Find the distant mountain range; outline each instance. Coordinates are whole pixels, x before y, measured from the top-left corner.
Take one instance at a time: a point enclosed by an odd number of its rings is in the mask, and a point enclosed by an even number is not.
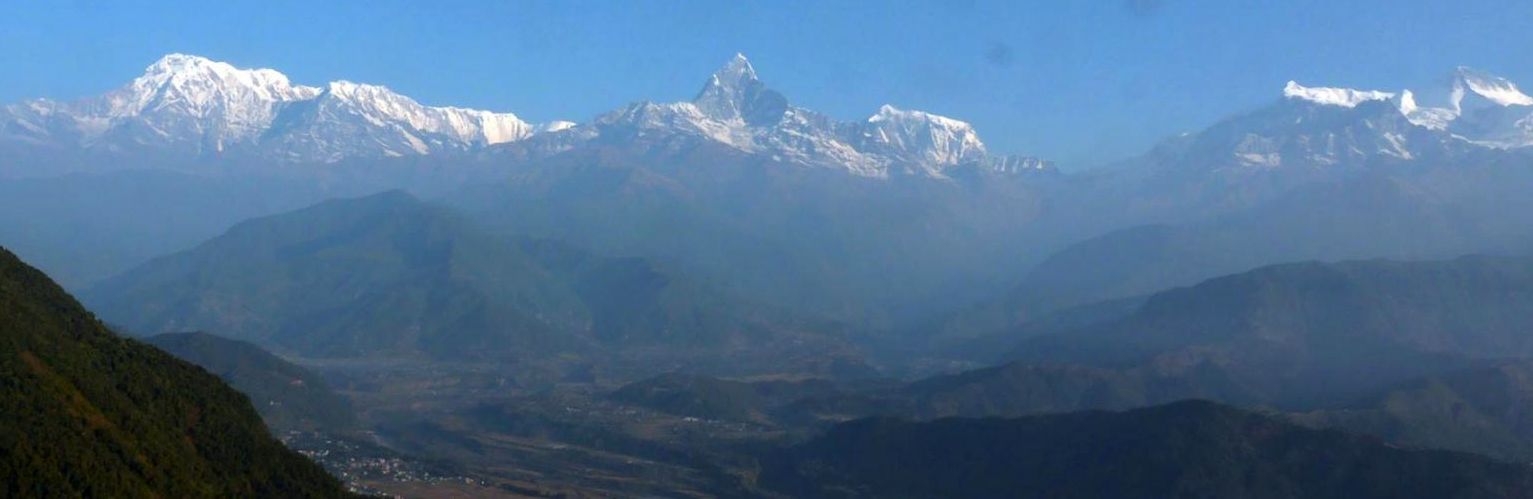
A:
[[[1078,363],[1106,368],[1127,369],[1217,384],[1220,399],[1291,407],[1344,402],[1406,379],[1440,373],[1479,362],[1533,355],[1533,345],[1524,333],[1533,304],[1533,261],[1527,258],[1467,257],[1448,261],[1416,262],[1362,261],[1330,264],[1305,263],[1270,266],[1152,295],[1139,310],[1127,316],[1069,332],[1025,340],[1010,357],[1029,363]]]
[[[151,151],[206,157],[247,152],[280,160],[328,162],[354,156],[386,157],[459,151],[529,138],[536,133],[567,128],[569,123],[528,124],[512,114],[448,107],[428,107],[380,86],[335,81],[320,88],[292,84],[285,75],[270,69],[246,69],[192,55],[170,54],[149,66],[141,77],[105,95],[65,103],[39,100],[8,106],[1,130],[10,139],[40,146],[126,154]]]
[[[5,107],[0,125],[0,238],[63,278],[102,318],[140,335],[201,329],[305,358],[477,362],[586,377],[622,386],[601,401],[741,424],[815,429],[870,414],[928,418],[998,416],[1141,407],[1192,397],[1277,408],[1304,425],[1365,431],[1402,445],[1430,445],[1526,460],[1533,441],[1520,409],[1497,402],[1528,399],[1523,360],[1533,356],[1533,188],[1533,100],[1506,79],[1460,67],[1439,91],[1384,91],[1287,85],[1274,100],[1101,170],[1065,173],[1042,160],[990,152],[971,124],[885,105],[864,120],[843,121],[802,108],[767,86],[742,55],[713,74],[690,102],[632,104],[583,122],[526,123],[512,114],[423,105],[381,87],[337,81],[320,87],[297,86],[273,70],[247,70],[193,56],[171,55],[119,90],[74,102],[31,101]],[[989,495],[1017,487],[1157,491],[1207,496],[1243,495],[1254,482],[1282,497],[1329,493],[1518,496],[1526,473],[1458,454],[1415,452],[1209,404],[1183,403],[1121,415],[1092,413],[1010,420],[846,423],[763,467],[762,484],[787,495]],[[287,397],[309,376],[242,343],[192,336],[157,339],[267,403]],[[1131,477],[1065,460],[1084,447],[1088,464],[1130,457],[1178,471]],[[1014,465],[972,483],[954,442],[984,452],[975,466]],[[1349,480],[1295,462],[1341,463]],[[1238,477],[1218,474],[1235,454],[1248,468]],[[883,368],[919,381],[868,381]],[[1369,480],[1361,468],[1420,481]],[[302,404],[331,408],[336,400],[321,395]],[[48,306],[84,314],[69,299]]]
[[[1080,313],[1037,330],[1016,329],[1007,348],[1003,337],[986,339],[988,357],[976,360],[985,367],[874,389],[833,391],[773,405],[770,412],[794,421],[835,421],[857,416],[894,415],[919,418],[1008,416],[1096,409],[1120,410],[1193,398],[1295,411],[1365,408],[1382,412],[1394,408],[1379,402],[1389,390],[1427,401],[1397,417],[1438,418],[1417,410],[1465,398],[1455,415],[1502,397],[1520,400],[1519,368],[1472,375],[1455,375],[1533,357],[1533,344],[1524,333],[1533,323],[1533,258],[1466,257],[1447,261],[1410,262],[1372,261],[1282,264],[1217,278],[1109,307],[1109,313]],[[1358,419],[1375,424],[1367,431],[1421,439],[1423,434],[1372,419]],[[1454,388],[1443,393],[1408,388],[1409,383],[1436,378]],[[1485,408],[1486,419],[1509,418],[1502,425],[1516,429],[1517,411]],[[1508,386],[1505,392],[1480,393],[1466,379],[1486,379],[1484,387]],[[1484,444],[1461,443],[1458,448],[1486,453]],[[695,398],[710,396],[706,390],[689,395]]]
[[[911,173],[940,177],[951,167],[977,167],[995,172],[1016,173],[1050,169],[1049,163],[1032,158],[991,156],[970,124],[947,117],[885,105],[863,122],[841,122],[810,110],[791,105],[785,96],[766,87],[744,55],[738,55],[713,75],[693,101],[667,104],[637,103],[597,118],[591,126],[577,127],[576,133],[598,138],[664,143],[682,137],[700,137],[744,151],[763,154],[787,163],[839,168],[861,176],[885,177],[892,174]]]
[[[725,282],[753,302],[909,336],[962,338],[990,334],[1062,308],[1150,293],[1268,264],[1307,259],[1432,258],[1533,248],[1524,213],[1533,212],[1533,191],[1515,188],[1533,179],[1533,151],[1517,138],[1533,113],[1529,97],[1508,80],[1461,67],[1444,90],[1395,92],[1287,85],[1268,105],[1166,141],[1142,155],[1101,170],[1064,174],[1045,161],[990,152],[972,125],[954,119],[885,106],[863,120],[841,121],[798,106],[762,81],[748,59],[737,55],[709,78],[690,102],[637,102],[581,123],[527,124],[509,114],[423,106],[380,87],[338,82],[315,88],[292,83],[274,70],[247,70],[193,56],[171,54],[121,90],[71,103],[36,101],[10,105],[0,118],[0,176],[50,177],[0,181],[0,192],[11,193],[0,237],[78,290],[158,255],[186,248],[247,217],[269,215],[329,198],[403,188],[440,202],[498,235],[557,240],[599,255],[639,257],[706,282]],[[59,172],[123,169],[175,169],[189,177],[143,185],[144,172],[58,176]],[[92,192],[91,201],[61,206],[48,203],[59,192]]]
[[[1533,107],[1512,82],[1462,67],[1453,74],[1451,91],[1442,92],[1443,107],[1425,108],[1414,93],[1306,87],[1290,82],[1282,99],[1260,109],[1230,117],[1200,131],[1169,139],[1148,153],[1102,170],[1073,175],[1063,196],[1052,190],[1054,208],[1038,225],[1064,227],[1056,241],[1071,241],[1046,251],[1010,285],[1010,290],[949,319],[945,333],[960,335],[1012,327],[1052,311],[1108,300],[1132,297],[1280,262],[1369,258],[1438,259],[1473,253],[1508,254],[1533,250],[1533,236],[1522,213],[1533,207],[1533,193],[1520,187],[1533,180],[1533,150],[1504,139],[1521,124],[1492,133],[1476,122],[1484,115],[1533,116]]]
[[[529,124],[513,114],[463,108],[426,106],[382,86],[338,81],[315,87],[295,84],[275,69],[245,69],[194,55],[170,54],[147,67],[143,75],[104,95],[66,102],[41,99],[6,105],[0,115],[0,141],[8,147],[88,151],[110,155],[147,154],[192,157],[203,161],[244,157],[295,163],[332,163],[348,159],[457,154],[507,149],[546,155],[592,142],[641,141],[659,146],[683,139],[700,139],[798,164],[836,168],[867,177],[911,173],[942,177],[953,167],[970,166],[1010,173],[1051,169],[1049,163],[1033,158],[996,155],[989,152],[972,126],[956,119],[884,105],[865,120],[844,122],[789,103],[788,98],[765,85],[744,55],[737,55],[709,78],[692,101],[671,103],[641,102],[625,106],[581,124],[569,121]],[[1231,149],[1225,166],[1252,168],[1343,165],[1378,156],[1410,161],[1442,153],[1443,141],[1495,148],[1533,146],[1533,99],[1507,79],[1461,66],[1453,73],[1449,87],[1433,93],[1308,87],[1289,81],[1282,94],[1292,104],[1277,112],[1256,113],[1192,142],[1173,140],[1162,148],[1194,150]],[[1363,109],[1370,117],[1362,120],[1345,118],[1347,110]]]
[[[397,191],[361,198],[331,201],[295,212],[245,222],[196,248],[156,260],[90,289],[87,301],[106,318],[134,332],[210,330],[307,356],[325,357],[426,356],[442,359],[505,358],[563,352],[593,353],[619,347],[641,350],[656,347],[677,356],[707,353],[778,351],[780,361],[793,355],[785,349],[857,362],[846,342],[847,330],[832,323],[792,317],[732,296],[733,292],[702,284],[640,258],[601,258],[557,242],[497,238],[446,210]]]
[[[1048,163],[1030,158],[991,156],[970,124],[937,115],[885,106],[863,122],[841,122],[789,103],[784,96],[764,86],[744,55],[738,55],[710,77],[693,101],[661,104],[644,101],[613,111],[580,125],[565,120],[532,125],[511,114],[453,107],[428,107],[383,86],[337,81],[318,87],[292,84],[286,76],[272,69],[246,69],[196,56],[171,53],[148,67],[143,75],[105,95],[68,102],[36,100],[6,106],[0,117],[0,138],[10,146],[59,151],[75,150],[107,156],[154,154],[201,159],[254,158],[292,163],[332,163],[349,159],[476,153],[517,142],[544,155],[603,140],[669,141],[681,137],[700,138],[755,153],[769,154],[793,163],[841,169],[869,177],[912,172],[941,177],[947,168],[972,165],[996,171],[1017,173],[1048,168]]]

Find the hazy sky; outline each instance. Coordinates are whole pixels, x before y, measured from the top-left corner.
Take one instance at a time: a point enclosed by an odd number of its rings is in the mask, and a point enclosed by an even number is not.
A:
[[[690,99],[710,72],[738,51],[749,55],[764,80],[798,104],[844,119],[863,119],[884,102],[972,121],[993,151],[1053,157],[1069,168],[1138,153],[1169,134],[1200,128],[1230,113],[1248,110],[1277,99],[1285,81],[1391,89],[1434,83],[1457,65],[1469,65],[1533,85],[1533,3],[1526,0],[1396,1],[1077,0],[1036,1],[923,0],[882,4],[863,1],[746,2],[626,1],[327,2],[266,0],[259,2],[0,2],[0,102],[35,97],[72,98],[104,91],[128,81],[164,52],[200,54],[244,67],[272,67],[307,85],[342,79],[383,84],[428,104],[468,106],[515,112],[530,120],[570,119],[581,121],[630,101]]]

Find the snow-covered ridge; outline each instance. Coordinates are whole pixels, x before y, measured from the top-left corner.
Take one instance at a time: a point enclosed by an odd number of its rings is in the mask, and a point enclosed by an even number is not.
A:
[[[285,74],[271,69],[246,69],[194,55],[168,54],[146,68],[144,73],[123,87],[99,97],[68,103],[39,101],[7,108],[7,128],[23,131],[31,141],[67,141],[82,146],[124,151],[142,147],[178,149],[198,155],[238,150],[302,161],[334,161],[348,158],[426,154],[442,150],[460,150],[522,140],[536,134],[569,128],[568,122],[529,124],[513,114],[461,108],[424,106],[383,86],[337,81],[318,87],[294,85]]]
[[[1497,105],[1504,106],[1533,106],[1533,98],[1525,94],[1512,82],[1504,78],[1470,68],[1461,66],[1457,69],[1454,81],[1453,92],[1453,103],[1456,109],[1462,110],[1462,101],[1467,94],[1477,95]]]
[[[970,161],[976,161],[987,155],[985,146],[969,123],[925,112],[902,110],[886,104],[880,107],[877,113],[867,119],[864,136],[870,145],[876,148],[888,150],[891,155],[915,154],[925,161],[933,164],[954,165]]]
[[[495,144],[510,142],[526,138],[541,129],[523,121],[513,114],[453,107],[430,107],[421,105],[409,97],[396,93],[381,85],[360,84],[342,80],[330,83],[322,97],[331,97],[348,103],[375,125],[396,124],[426,133],[448,135],[466,143]]]
[[[243,68],[197,56],[171,53],[147,67],[144,73],[126,85],[102,96],[66,103],[38,100],[0,108],[0,138],[115,153],[149,150],[197,156],[239,154],[298,162],[332,162],[355,158],[395,157],[473,151],[540,138],[521,147],[539,154],[553,154],[604,136],[641,146],[676,145],[678,141],[704,140],[787,163],[844,170],[855,175],[877,177],[906,173],[944,178],[953,167],[972,166],[992,173],[1022,173],[1052,169],[1052,164],[1033,158],[991,156],[971,124],[936,114],[884,105],[865,120],[842,121],[790,104],[787,98],[762,82],[748,58],[739,53],[710,76],[691,101],[664,103],[640,102],[605,114],[584,125],[565,120],[533,125],[510,113],[452,107],[427,106],[384,86],[340,80],[316,86],[297,85],[277,70]]]
[[[1050,163],[1030,158],[992,158],[970,123],[930,113],[900,109],[886,104],[864,121],[842,122],[807,109],[791,105],[785,97],[763,84],[746,56],[738,54],[706,80],[692,102],[634,104],[596,119],[592,134],[607,132],[639,137],[691,136],[723,144],[746,152],[766,154],[783,161],[813,166],[843,169],[857,175],[878,177],[910,173],[940,177],[950,168],[963,165],[976,165],[998,173],[1022,173],[1053,168]]]
[[[1446,90],[1428,96],[1428,101],[1439,105],[1421,105],[1421,93],[1407,89],[1397,92],[1321,87],[1306,87],[1290,80],[1282,92],[1287,99],[1305,101],[1320,105],[1353,108],[1370,101],[1390,101],[1411,124],[1432,130],[1445,131],[1455,138],[1479,146],[1498,148],[1516,148],[1533,146],[1533,98],[1520,90],[1516,84],[1503,77],[1465,67],[1459,67],[1453,72]]]
[[[1284,96],[1291,99],[1299,99],[1321,104],[1352,108],[1364,102],[1380,100],[1388,100],[1394,98],[1394,93],[1379,91],[1367,91],[1344,88],[1326,87],[1306,87],[1294,81],[1289,81],[1283,91]]]
[[[107,114],[113,117],[123,117],[135,115],[151,110],[151,106],[180,102],[190,105],[193,110],[205,113],[225,103],[247,104],[246,108],[258,107],[263,103],[280,102],[312,98],[320,92],[318,88],[292,85],[286,75],[271,69],[240,69],[226,63],[183,54],[169,54],[148,67],[143,75],[135,79],[126,87],[115,92],[117,98],[109,100],[110,108]]]

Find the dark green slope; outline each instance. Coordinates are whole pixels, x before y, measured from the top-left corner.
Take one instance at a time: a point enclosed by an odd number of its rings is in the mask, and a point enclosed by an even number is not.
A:
[[[321,378],[311,371],[282,359],[250,343],[228,339],[204,333],[170,333],[149,337],[144,340],[181,359],[195,364],[219,376],[232,386],[249,397],[268,425],[275,430],[314,430],[343,431],[355,427],[356,417],[348,401],[331,390]]]
[[[338,497],[347,495],[340,483],[315,464],[271,438],[248,399],[203,370],[152,347],[114,335],[45,275],[21,262],[8,251],[0,250],[0,496],[45,497],[256,497]]]
[[[865,419],[837,425],[821,437],[764,460],[761,486],[797,497],[1144,498],[1500,498],[1533,497],[1533,468],[1455,452],[1407,450],[1390,447],[1375,438],[1300,427],[1277,419],[1207,402],[1191,401],[1118,413],[1086,412],[1012,419],[946,419],[921,423],[887,419]]]

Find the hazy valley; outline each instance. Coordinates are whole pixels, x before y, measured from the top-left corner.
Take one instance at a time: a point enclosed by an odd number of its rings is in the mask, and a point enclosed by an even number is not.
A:
[[[280,72],[171,53],[112,91],[73,100],[27,99],[0,109],[0,369],[5,371],[0,496],[41,496],[786,497],[1533,497],[1533,198],[1533,100],[1508,79],[1466,67],[1444,68],[1445,89],[1376,91],[1272,82],[1270,99],[1097,169],[1062,169],[1052,160],[987,147],[974,124],[886,104],[853,121],[809,109],[766,83],[778,68],[757,68],[742,54],[726,60],[688,101],[629,103],[595,116],[530,122],[512,113],[423,104],[385,86],[341,81],[299,84]]]

